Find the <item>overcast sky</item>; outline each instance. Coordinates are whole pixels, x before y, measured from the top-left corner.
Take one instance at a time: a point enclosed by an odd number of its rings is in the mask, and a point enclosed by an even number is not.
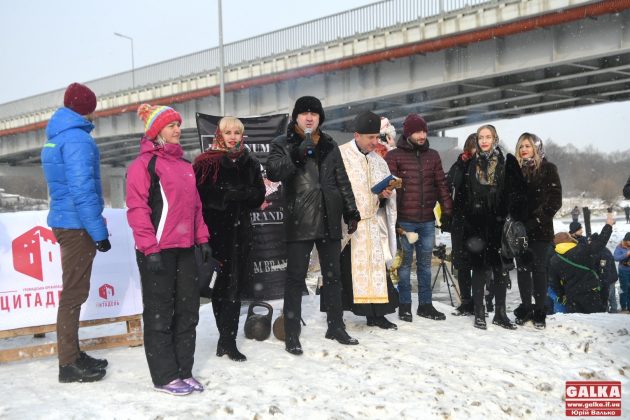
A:
[[[217,0],[181,0],[177,1],[155,0],[110,0],[97,2],[73,0],[31,0],[11,1],[0,1],[0,13],[3,22],[0,26],[0,51],[2,58],[0,69],[0,104],[64,87],[74,81],[88,81],[131,69],[130,44],[128,40],[114,36],[112,32],[118,32],[134,38],[135,67],[139,67],[212,47],[218,46],[217,11]],[[550,138],[561,145],[571,143],[580,148],[591,144],[599,150],[610,152],[630,149],[630,103],[601,105],[494,122],[500,136],[508,146],[513,146],[519,134],[524,131],[535,132],[544,140]],[[309,2],[282,0],[223,0],[224,44],[374,2],[372,1],[350,0],[320,0]],[[466,127],[446,132],[463,140],[477,127]]]

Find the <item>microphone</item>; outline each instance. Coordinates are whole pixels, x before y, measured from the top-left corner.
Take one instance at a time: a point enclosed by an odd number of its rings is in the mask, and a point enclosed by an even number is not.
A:
[[[309,128],[305,128],[304,132],[305,134],[306,151],[306,155],[310,157],[314,154],[314,149],[311,134],[313,129]]]

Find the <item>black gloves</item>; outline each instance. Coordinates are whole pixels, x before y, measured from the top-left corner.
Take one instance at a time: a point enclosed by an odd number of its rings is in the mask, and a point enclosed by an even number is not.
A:
[[[210,243],[202,243],[200,246],[203,262],[208,262],[209,260],[212,256],[212,250],[209,244]]]
[[[97,241],[95,243],[96,249],[100,252],[106,252],[110,250],[111,249],[111,245],[109,240],[107,239],[103,239],[105,240]]]
[[[313,156],[315,151],[315,145],[310,137],[302,141],[299,145],[293,147],[291,151],[291,156],[292,160],[299,164],[303,163],[307,158]]]
[[[146,256],[146,267],[149,272],[156,274],[161,272],[165,270],[162,259],[160,252],[154,253]]]
[[[225,201],[242,201],[247,200],[248,196],[248,192],[243,188],[242,188],[235,187],[227,189],[227,190],[224,195],[224,197]]]
[[[298,154],[304,158],[310,157],[314,153],[315,145],[312,140],[311,136],[307,136],[298,146]]]
[[[451,232],[452,226],[452,216],[447,214],[442,214],[440,220],[441,226],[441,231],[444,232]]]
[[[347,230],[349,234],[353,234],[357,229],[359,220],[355,219],[350,219],[347,224],[348,228]]]

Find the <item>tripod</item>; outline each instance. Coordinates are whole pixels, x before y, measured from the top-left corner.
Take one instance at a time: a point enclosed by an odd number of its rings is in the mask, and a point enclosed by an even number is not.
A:
[[[433,290],[439,276],[440,272],[442,272],[442,278],[447,287],[449,295],[451,306],[455,306],[453,302],[453,297],[451,292],[451,288],[453,288],[459,300],[461,301],[461,296],[458,287],[455,283],[452,275],[449,271],[446,265],[444,258],[440,258],[440,263],[437,271],[432,285],[431,290]]]

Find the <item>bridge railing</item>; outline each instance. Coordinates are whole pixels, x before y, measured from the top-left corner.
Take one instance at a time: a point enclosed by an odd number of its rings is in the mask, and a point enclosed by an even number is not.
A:
[[[295,25],[224,45],[224,61],[226,67],[235,66],[239,64],[308,47],[356,36],[382,28],[392,27],[417,20],[429,19],[446,14],[454,13],[463,9],[513,1],[515,0],[437,0],[429,1],[407,0],[386,0]],[[215,47],[165,61],[137,68],[132,72],[128,71],[86,82],[99,96],[132,90],[132,80],[135,79],[135,90],[140,90],[144,87],[161,83],[195,74],[217,71],[219,67],[219,48]],[[0,119],[45,110],[59,106],[63,98],[64,88],[53,91],[6,103],[0,105]]]

